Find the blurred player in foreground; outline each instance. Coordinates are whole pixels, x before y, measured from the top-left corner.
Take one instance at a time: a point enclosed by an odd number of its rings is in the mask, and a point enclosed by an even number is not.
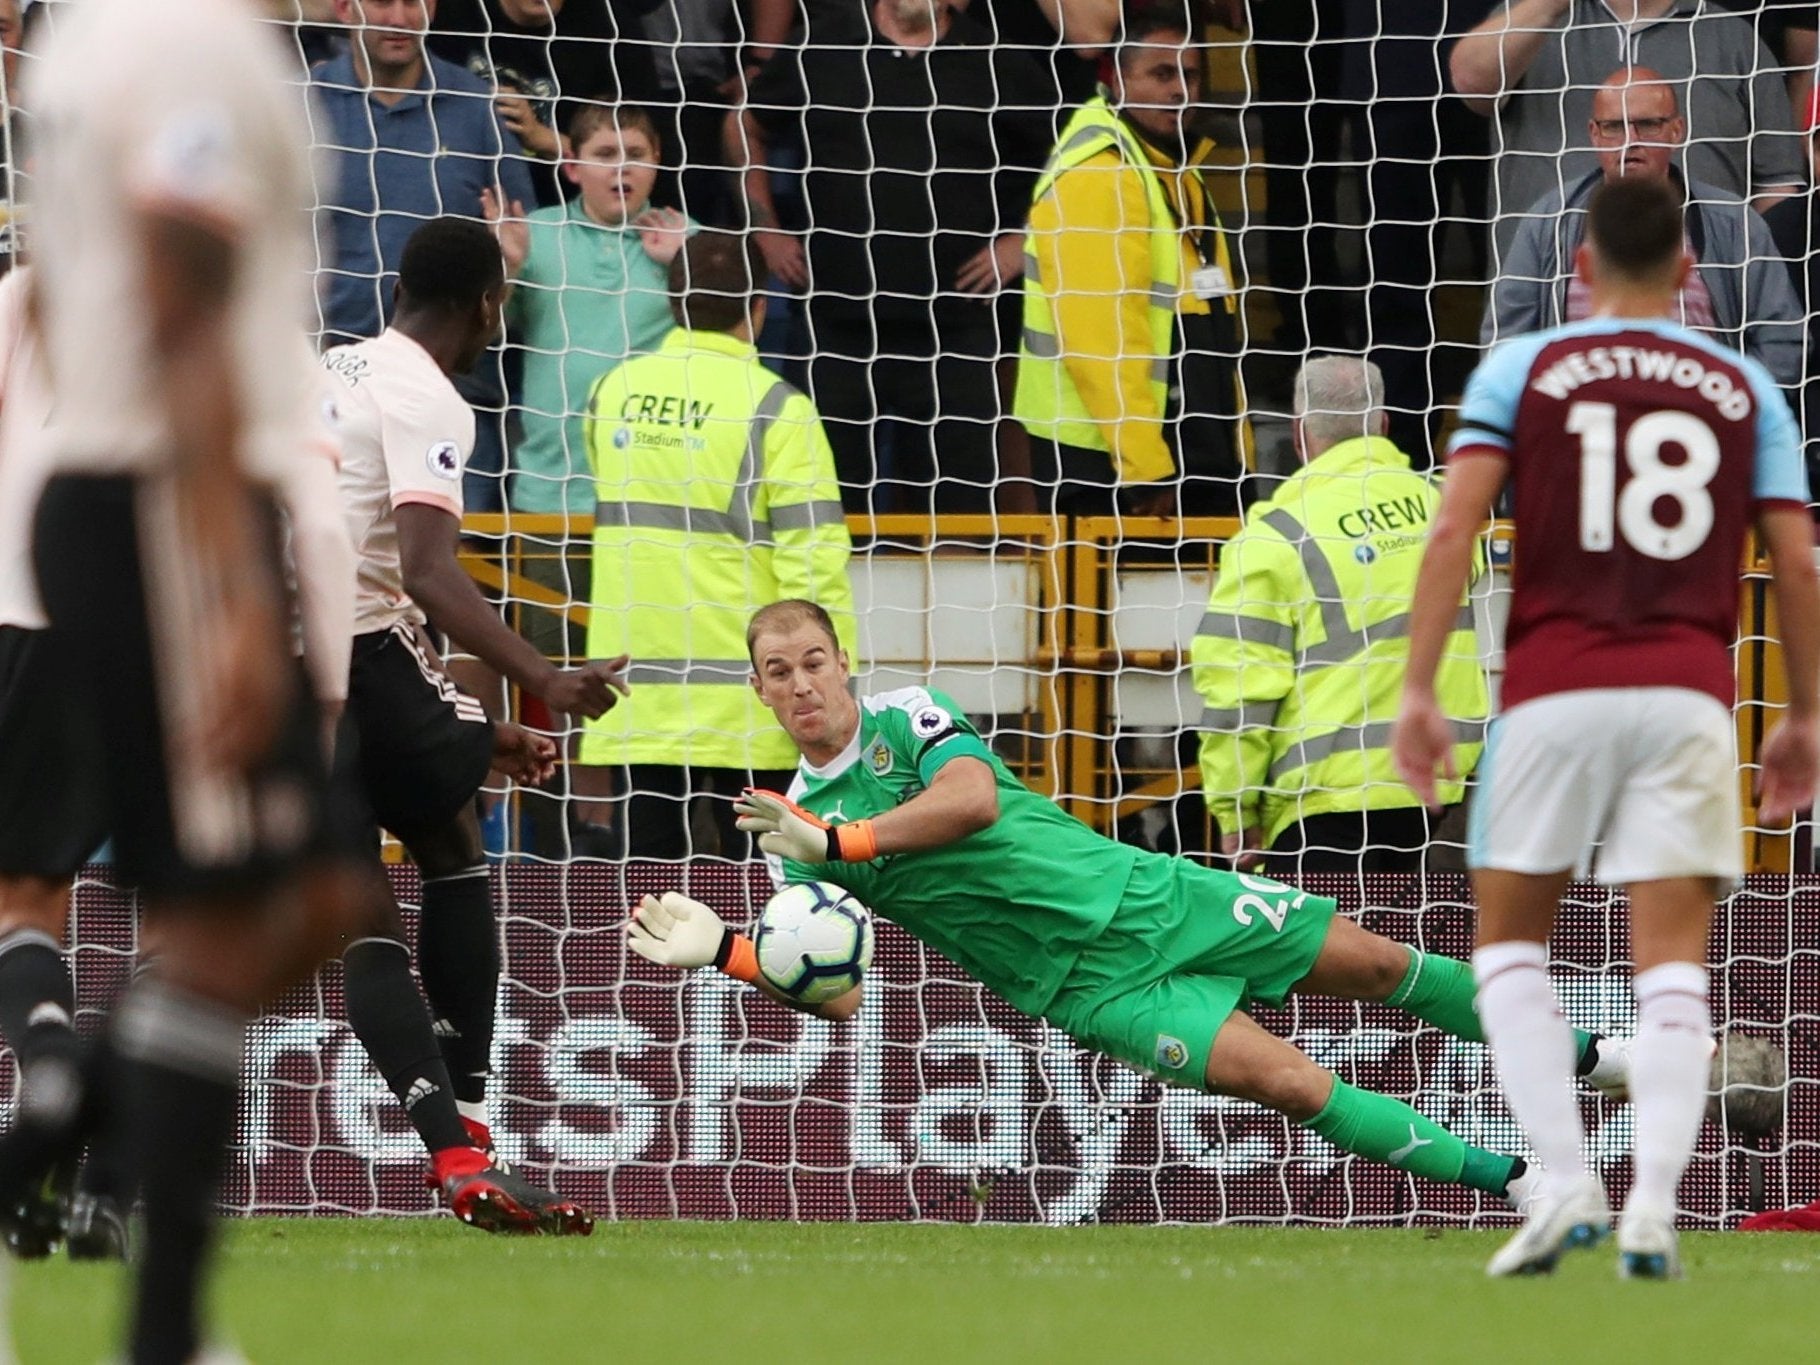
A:
[[[475,443],[475,414],[452,384],[498,336],[507,284],[500,246],[488,228],[471,220],[441,217],[418,227],[402,253],[393,324],[377,338],[329,350],[322,361],[336,388],[343,446],[342,487],[360,564],[348,714],[336,760],[348,792],[362,795],[372,913],[344,954],[348,1020],[403,1106],[432,1157],[432,1182],[461,1221],[495,1231],[588,1234],[592,1216],[490,1160],[486,1100],[500,968],[499,935],[474,800],[491,767],[533,784],[550,775],[557,755],[554,742],[513,725],[494,725],[477,699],[456,687],[428,639],[425,614],[458,644],[560,712],[600,716],[624,689],[625,658],[560,670],[505,624],[458,562],[464,470]],[[434,1026],[412,977],[404,930],[376,854],[379,827],[393,832],[417,862],[424,878],[417,961]]]
[[[38,776],[52,791],[102,815],[123,881],[140,888],[161,948],[159,971],[130,988],[98,1053],[39,1062],[13,1129],[0,1144],[0,1210],[10,1210],[103,1119],[124,1138],[145,1218],[128,1339],[135,1365],[170,1365],[201,1353],[200,1302],[225,1146],[232,1133],[246,1022],[262,1002],[322,961],[351,897],[330,852],[321,718],[290,655],[274,494],[298,459],[314,396],[295,349],[308,307],[310,171],[306,135],[273,37],[241,0],[89,0],[71,11],[35,68],[28,101],[39,134],[34,254],[55,437],[35,524],[36,572],[48,622],[46,645],[63,657],[53,734],[93,727],[100,761],[62,760]]]
[[[68,761],[83,770],[100,762],[95,731],[86,725],[62,730],[60,654],[51,648],[32,566],[31,525],[48,464],[50,400],[37,329],[29,321],[31,269],[17,264],[0,283],[0,1034],[13,1051],[22,1101],[30,1105],[41,1075],[58,1087],[80,1050],[75,1027],[74,985],[64,948],[74,872],[96,851],[99,812],[84,807],[78,789],[43,778]],[[9,1250],[25,1260],[48,1255],[63,1241],[76,1257],[125,1256],[125,1227],[106,1162],[89,1163],[89,1187],[71,1210],[73,1172],[64,1164],[0,1214]]]
[[[1757,364],[1669,320],[1689,267],[1681,207],[1662,183],[1627,178],[1596,189],[1575,267],[1591,290],[1593,317],[1508,343],[1492,353],[1470,380],[1412,610],[1410,665],[1393,741],[1400,773],[1431,806],[1453,742],[1431,685],[1481,524],[1506,483],[1514,485],[1518,546],[1501,715],[1490,731],[1468,842],[1480,923],[1474,960],[1480,1010],[1507,1096],[1545,1171],[1524,1227],[1488,1264],[1490,1275],[1548,1272],[1564,1249],[1597,1243],[1610,1229],[1606,1191],[1585,1162],[1582,1122],[1569,1077],[1575,1047],[1548,974],[1547,946],[1562,892],[1596,844],[1599,880],[1629,889],[1639,1022],[1629,1080],[1635,1111],[1635,1181],[1618,1225],[1619,1271],[1629,1277],[1678,1278],[1675,1196],[1701,1124],[1712,1044],[1705,959],[1715,900],[1742,872],[1732,655],[1744,538],[1754,521],[1769,552],[1789,707],[1763,744],[1761,817],[1772,826],[1813,801],[1816,769],[1816,686],[1820,673],[1820,612],[1800,436],[1773,379]]]
[[[755,688],[803,756],[789,798],[754,790],[742,797],[740,826],[758,836],[780,879],[832,881],[950,958],[1019,1010],[1169,1084],[1229,1094],[1273,1108],[1344,1149],[1434,1180],[1459,1183],[1520,1204],[1530,1179],[1520,1159],[1471,1146],[1400,1100],[1354,1088],[1254,1022],[1244,1010],[1253,1002],[1275,1006],[1294,993],[1385,1002],[1460,1038],[1480,1040],[1467,964],[1405,948],[1337,915],[1334,902],[1267,879],[1215,870],[1106,839],[1017,781],[948,698],[917,686],[855,699],[848,689],[850,667],[824,610],[808,602],[787,599],[756,612],[747,631]],[[701,903],[674,893],[640,903],[630,932],[634,952],[679,969],[715,966],[800,1010],[759,981],[752,945]],[[1598,1037],[1580,1035],[1588,1082],[1609,1090],[1623,1085],[1621,1051]],[[845,1019],[860,1007],[863,986],[806,1013]]]
[[[51,1058],[50,1076],[80,1051],[74,1026],[75,990],[63,944],[70,917],[72,880],[107,835],[106,810],[96,800],[92,782],[59,780],[59,773],[90,774],[107,759],[95,726],[65,724],[65,690],[84,683],[66,676],[72,660],[48,630],[32,566],[31,523],[57,443],[38,327],[31,318],[35,271],[21,264],[0,281],[0,863],[0,1034],[13,1049],[23,1085],[30,1085],[40,1059]],[[279,458],[272,484],[296,588],[297,639],[326,729],[346,699],[353,610],[354,559],[335,478],[339,447],[317,404],[281,413],[253,438],[272,451],[289,442],[298,458]],[[72,1193],[69,1161],[0,1215],[8,1247],[23,1259],[47,1256],[61,1242],[75,1259],[125,1259],[129,1195],[114,1141],[92,1149]],[[307,385],[322,382],[312,349],[300,330],[292,337],[290,361]],[[157,952],[155,917],[140,944],[139,971],[154,964]]]

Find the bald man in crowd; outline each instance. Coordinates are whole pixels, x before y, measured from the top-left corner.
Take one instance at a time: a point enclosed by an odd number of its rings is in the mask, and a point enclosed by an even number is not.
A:
[[[1485,345],[1589,316],[1589,289],[1574,273],[1575,254],[1585,236],[1587,202],[1597,185],[1629,176],[1667,181],[1685,205],[1687,251],[1695,263],[1680,292],[1676,320],[1756,359],[1789,391],[1801,378],[1802,307],[1763,218],[1719,187],[1689,177],[1677,162],[1688,131],[1674,86],[1653,69],[1633,66],[1614,71],[1595,91],[1587,132],[1600,161],[1597,169],[1539,199],[1523,218],[1493,286],[1480,333]]]

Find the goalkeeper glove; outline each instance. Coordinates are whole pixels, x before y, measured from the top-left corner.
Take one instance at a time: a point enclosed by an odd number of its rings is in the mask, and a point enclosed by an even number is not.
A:
[[[712,965],[732,978],[751,983],[759,974],[754,944],[747,936],[731,931],[709,906],[679,893],[669,892],[660,897],[644,896],[634,911],[629,933],[629,945],[635,953],[654,963],[686,970]]]
[[[833,826],[777,793],[758,789],[746,789],[735,803],[736,825],[740,830],[758,835],[758,844],[765,853],[801,863],[864,862],[879,856],[873,822],[868,819]]]

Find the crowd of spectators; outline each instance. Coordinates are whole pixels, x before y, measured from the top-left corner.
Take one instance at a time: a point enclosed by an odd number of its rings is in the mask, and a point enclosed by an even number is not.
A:
[[[1132,485],[1178,482],[1200,465],[1239,487],[1236,430],[1185,437],[1181,421],[1210,386],[1235,398],[1205,405],[1219,418],[1244,410],[1231,368],[1197,361],[1361,350],[1384,374],[1391,438],[1424,465],[1452,392],[1445,357],[1575,313],[1570,258],[1581,201],[1602,174],[1667,174],[1689,198],[1689,245],[1700,261],[1685,316],[1760,357],[1793,389],[1789,303],[1807,290],[1796,209],[1783,208],[1773,239],[1755,216],[1805,188],[1820,7],[1814,0],[843,0],[263,0],[292,33],[312,91],[323,158],[322,332],[331,343],[373,335],[384,326],[399,245],[413,224],[444,211],[489,218],[528,242],[512,337],[463,380],[484,429],[467,494],[476,510],[586,511],[588,481],[576,437],[587,386],[614,363],[655,345],[663,316],[657,274],[668,259],[640,212],[598,209],[607,193],[639,195],[670,223],[751,229],[779,296],[762,349],[812,395],[827,419],[848,512],[1197,508]],[[1098,90],[1111,93],[1117,119],[1164,169],[1176,229],[1202,259],[1181,280],[1168,343],[1179,355],[1162,418],[1132,384],[1116,406],[1090,412],[1119,500],[1056,498],[1075,441],[1055,439],[1051,414],[1013,422],[1018,352],[1031,362],[1025,267],[1058,247],[1025,230],[1074,192],[1042,173]],[[1258,137],[1264,201],[1247,207],[1248,251],[1218,221],[1206,183],[1211,129],[1197,44],[1213,25],[1239,31],[1249,58],[1245,137]],[[1173,89],[1126,101],[1114,37],[1161,13],[1179,21],[1183,78]],[[1444,285],[1494,283],[1478,336],[1448,336]],[[1097,380],[1072,364],[1108,339],[1080,329],[1060,344],[1069,383],[1085,402]],[[1060,229],[1120,241],[1117,176],[1097,187],[1109,210]],[[16,55],[22,27],[51,0],[0,0],[0,42]],[[1286,368],[1263,368],[1250,407],[1286,408]],[[1193,276],[1218,266],[1231,301],[1211,310]],[[1467,229],[1466,270],[1445,264],[1453,225]],[[618,168],[621,185],[584,193],[590,166]],[[1784,288],[1766,262],[1802,258]],[[1068,313],[1074,291],[1047,289],[1050,311]],[[1169,456],[1138,455],[1169,424]],[[1226,329],[1198,325],[1203,310],[1233,318]]]
[[[466,490],[475,509],[586,513],[589,477],[576,438],[587,387],[607,367],[654,345],[663,314],[645,227],[585,208],[583,166],[618,157],[625,188],[690,224],[752,230],[777,295],[760,351],[811,395],[826,419],[848,512],[1228,511],[1250,496],[1251,433],[1234,422],[1249,408],[1287,409],[1287,367],[1311,352],[1363,351],[1384,375],[1391,438],[1424,468],[1458,383],[1484,343],[1572,312],[1571,222],[1599,174],[1667,171],[1690,195],[1690,245],[1701,259],[1688,317],[1764,358],[1791,388],[1788,301],[1759,212],[1806,185],[1805,131],[1820,5],[1781,0],[1275,0],[534,0],[270,0],[297,20],[330,151],[324,325],[337,340],[382,326],[397,242],[410,224],[438,210],[482,214],[533,237],[509,343],[463,382],[485,432]],[[1026,263],[1092,240],[1137,240],[1140,217],[1103,176],[1097,216],[1081,212],[1079,188],[1038,179],[1096,90],[1112,92],[1119,121],[1168,172],[1166,210],[1194,255],[1170,307],[1164,410],[1135,382],[1094,408],[1098,353],[1148,356],[1137,314],[1076,322],[1055,367],[1029,350],[1055,336],[1031,294],[1059,315],[1092,312],[1094,285],[1058,291],[1025,277]],[[1257,84],[1246,100],[1266,189],[1246,253],[1213,208],[1199,39],[1212,22],[1242,29]],[[1162,12],[1183,30],[1180,90],[1157,93],[1159,134],[1144,134],[1145,101],[1124,101],[1113,36]],[[1495,281],[1481,328],[1459,326],[1444,286]],[[1670,123],[1594,113],[1595,99],[1674,101]],[[1054,403],[1016,394],[1020,369],[1062,392]],[[1213,308],[1193,282],[1218,267],[1229,291]],[[1079,398],[1094,439],[1048,410]],[[1199,477],[1222,494],[1182,500],[1180,481]],[[606,146],[577,147],[577,118]],[[1055,205],[1076,201],[1056,241]]]
[[[1820,4],[1773,0],[1172,0],[1173,6],[1114,0],[751,0],[331,0],[341,32],[311,68],[336,166],[325,206],[332,244],[324,318],[332,332],[362,334],[383,324],[392,238],[434,211],[472,212],[496,223],[515,284],[507,362],[490,355],[467,384],[500,453],[475,460],[469,506],[586,517],[596,509],[600,458],[583,436],[591,393],[617,366],[671,346],[669,267],[685,237],[703,227],[748,230],[769,273],[774,306],[757,348],[820,414],[846,513],[1188,513],[1238,510],[1262,484],[1247,478],[1250,409],[1289,406],[1285,368],[1241,368],[1328,351],[1369,358],[1386,447],[1419,471],[1430,464],[1454,388],[1485,345],[1586,314],[1573,266],[1588,194],[1603,178],[1666,178],[1686,200],[1690,273],[1681,317],[1761,360],[1798,403],[1818,408],[1803,365],[1810,301],[1812,71]],[[1248,257],[1214,205],[1201,37],[1210,21],[1244,33],[1256,85],[1248,101],[1264,164],[1265,200]],[[577,544],[528,563],[558,601],[594,602],[590,555]],[[574,654],[582,642],[558,613],[527,612],[540,648]],[[1489,284],[1474,327],[1448,315],[1446,285]]]
[[[1590,190],[1604,178],[1663,177],[1686,199],[1690,274],[1682,319],[1758,358],[1817,420],[1814,215],[1816,0],[646,0],[266,0],[294,36],[321,147],[321,319],[326,345],[376,335],[386,325],[401,244],[418,223],[450,212],[494,223],[514,282],[507,339],[460,380],[482,433],[464,490],[470,510],[591,517],[599,497],[583,425],[601,377],[664,346],[672,325],[671,263],[701,228],[746,232],[762,256],[772,298],[756,353],[803,392],[824,425],[846,513],[1189,513],[1237,510],[1268,485],[1250,476],[1253,411],[1290,408],[1289,375],[1312,354],[1337,351],[1370,359],[1389,443],[1427,468],[1457,383],[1486,344],[1585,315],[1573,265]],[[1235,136],[1207,105],[1202,39],[1213,24],[1243,35],[1252,78],[1241,137],[1258,136],[1265,194],[1237,232],[1216,209],[1209,132]],[[579,538],[531,568],[554,602],[591,601],[588,552]],[[47,0],[0,0],[1,95],[13,86],[20,34]],[[534,639],[553,656],[581,651],[579,631],[557,612],[529,611]],[[1480,285],[1483,303],[1464,326],[1447,286]]]
[[[873,0],[866,25],[842,40],[782,48],[752,75],[744,108],[727,133],[741,162],[759,244],[777,278],[807,293],[810,391],[828,422],[845,503],[851,512],[989,511],[997,472],[998,358],[1009,344],[996,298],[1023,270],[1023,226],[1033,183],[1053,143],[1055,111],[1040,67],[1031,54],[992,44],[990,32],[962,12],[923,0]],[[778,144],[811,150],[802,178],[806,233],[789,229],[777,210],[773,166]]]

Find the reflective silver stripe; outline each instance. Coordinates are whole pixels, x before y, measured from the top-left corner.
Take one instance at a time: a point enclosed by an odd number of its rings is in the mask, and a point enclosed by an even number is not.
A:
[[[1055,148],[1045,168],[1044,177],[1049,178],[1056,174],[1059,166],[1072,153],[1090,142],[1103,141],[1109,147],[1117,149],[1123,154],[1116,132],[1103,125],[1091,125],[1078,131]]]
[[[769,428],[792,398],[799,396],[799,391],[787,382],[778,380],[768,389],[754,410],[749,429],[748,442],[748,454],[762,458],[765,439]]]
[[[743,537],[748,544],[770,539],[771,529],[767,524],[761,530],[754,522],[752,507],[756,498],[764,467],[764,449],[769,430],[786,405],[799,391],[780,379],[768,389],[757,405],[749,424],[747,444],[736,479],[735,490],[729,512],[743,528]]]
[[[1360,631],[1346,630],[1306,649],[1299,657],[1299,664],[1304,667],[1328,666],[1343,663],[1354,658],[1374,643],[1407,637],[1409,625],[1408,613],[1404,612],[1372,624]]]
[[[1181,287],[1161,281],[1152,281],[1149,290],[1149,298],[1152,305],[1168,309],[1173,312],[1179,303],[1182,295]]]
[[[1061,354],[1058,337],[1026,327],[1023,332],[1022,338],[1024,347],[1034,356],[1046,359],[1057,359]]]
[[[1034,251],[1027,248],[1023,254],[1025,279],[1027,283],[1036,285],[1040,287],[1043,282],[1041,277],[1039,259]]]
[[[1407,638],[1409,631],[1409,614],[1404,612],[1371,624],[1360,631],[1349,631],[1310,647],[1299,656],[1299,663],[1306,667],[1326,666],[1345,662],[1356,657],[1372,645]],[[1471,604],[1463,604],[1457,612],[1449,633],[1476,629]]]
[[[1298,651],[1297,668],[1332,666],[1355,658],[1374,644],[1408,638],[1409,618],[1407,610],[1355,630],[1346,615],[1346,601],[1332,567],[1315,539],[1287,509],[1277,508],[1259,518],[1297,548],[1312,599],[1319,608],[1325,639]],[[1475,626],[1471,604],[1461,605],[1450,631],[1474,630]],[[1206,634],[1208,621],[1204,617],[1201,631]]]
[[[658,530],[730,536],[747,545],[770,539],[771,525],[754,521],[752,507],[762,470],[764,445],[770,426],[798,391],[780,379],[764,394],[750,419],[747,442],[736,476],[729,507],[724,511],[686,505],[633,501],[596,501],[595,524],[597,528]]]
[[[1196,631],[1197,638],[1225,639],[1282,650],[1286,653],[1293,653],[1295,644],[1293,627],[1283,623],[1230,613],[1209,610],[1203,617]]]
[[[726,512],[682,505],[641,502],[597,502],[595,525],[602,528],[673,531],[697,534],[719,534],[740,539],[743,543],[755,543],[769,538],[773,529],[797,530],[842,523],[845,512],[838,501],[826,500],[772,508],[770,522],[753,521],[748,507]],[[749,504],[750,498],[736,496],[736,500]]]
[[[626,680],[633,685],[692,685],[713,684],[746,686],[752,672],[749,660],[647,659],[633,661],[626,671]]]
[[[1234,708],[1222,709],[1204,708],[1198,723],[1200,730],[1230,732],[1257,729],[1268,729],[1274,726],[1280,702],[1248,702]]]
[[[1312,598],[1319,608],[1325,637],[1331,642],[1351,634],[1342,593],[1336,575],[1314,537],[1308,533],[1302,523],[1284,508],[1275,508],[1261,518],[1262,522],[1276,531],[1298,551]]]
[[[770,512],[770,527],[776,530],[805,530],[820,526],[844,524],[844,508],[838,500],[827,500],[771,507]]]
[[[1340,752],[1366,752],[1388,749],[1393,723],[1386,721],[1348,727],[1294,742],[1286,752],[1272,763],[1266,780],[1274,785],[1289,773],[1325,760]],[[1484,722],[1455,720],[1451,722],[1456,744],[1481,742],[1484,734]]]
[[[1056,336],[1027,327],[1022,332],[1023,346],[1032,356],[1043,359],[1059,359],[1063,354]],[[1166,385],[1170,378],[1171,360],[1166,355],[1152,358],[1149,369],[1149,380],[1153,383]]]
[[[731,513],[683,505],[642,502],[603,502],[597,502],[595,523],[598,528],[661,530],[701,533],[714,533],[744,537],[744,528]]]

